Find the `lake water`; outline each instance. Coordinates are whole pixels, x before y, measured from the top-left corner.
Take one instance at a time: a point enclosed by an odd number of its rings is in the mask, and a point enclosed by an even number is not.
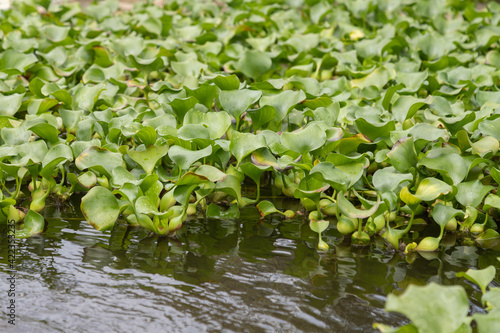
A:
[[[124,223],[117,224],[111,232],[101,233],[82,220],[76,201],[62,213],[54,206],[48,206],[45,211],[48,227],[42,235],[18,241],[16,319],[18,332],[308,332],[372,332],[374,322],[398,325],[407,322],[403,316],[383,311],[386,295],[393,291],[401,292],[409,283],[422,284],[434,281],[444,284],[460,284],[465,286],[473,301],[471,311],[479,311],[480,290],[470,283],[456,277],[454,273],[471,268],[483,268],[491,264],[498,266],[497,253],[455,243],[452,235],[440,252],[423,257],[417,254],[413,259],[387,250],[380,239],[368,249],[353,249],[332,226],[324,235],[332,249],[329,253],[319,255],[315,248],[316,235],[310,231],[307,223],[301,215],[292,220],[268,218],[261,222],[255,207],[244,208],[239,220],[224,220],[206,219],[201,215],[186,222],[177,238],[159,238],[139,228],[127,227]],[[3,225],[0,252],[1,291],[7,290],[7,244]],[[3,309],[0,331],[8,327]],[[275,203],[284,208],[295,208],[287,201]]]

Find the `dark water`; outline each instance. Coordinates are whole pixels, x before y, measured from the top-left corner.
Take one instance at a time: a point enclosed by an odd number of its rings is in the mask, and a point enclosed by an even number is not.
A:
[[[472,311],[479,311],[480,290],[458,277],[454,273],[471,268],[483,268],[491,264],[498,266],[498,252],[486,251],[470,246],[453,245],[453,239],[448,239],[448,246],[426,259],[419,255],[409,264],[402,254],[386,251],[382,241],[365,250],[352,249],[332,226],[324,235],[333,250],[320,256],[316,250],[315,236],[301,217],[292,220],[270,219],[260,222],[255,208],[245,208],[239,220],[208,220],[202,217],[188,221],[177,239],[156,237],[138,228],[128,228],[123,224],[117,224],[113,231],[104,233],[96,231],[80,218],[78,210],[61,213],[51,205],[45,210],[49,228],[41,235],[18,242],[16,313],[17,332],[324,332],[372,332],[374,322],[398,325],[407,322],[403,316],[383,311],[386,295],[393,291],[402,291],[409,283],[422,284],[434,281],[444,284],[462,284],[472,297]],[[2,314],[0,331],[10,331],[6,318],[7,263],[6,228],[1,228],[0,258]]]

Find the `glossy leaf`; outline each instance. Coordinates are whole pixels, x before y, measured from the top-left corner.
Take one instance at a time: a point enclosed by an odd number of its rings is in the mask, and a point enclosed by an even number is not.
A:
[[[477,181],[471,181],[458,184],[457,187],[458,191],[456,195],[456,200],[464,206],[470,206],[475,207],[479,206],[483,199],[493,188],[492,186],[483,185],[480,181],[476,180]]]
[[[246,89],[241,90],[223,90],[220,92],[219,99],[220,102],[225,111],[226,111],[235,118],[239,119],[244,112],[251,106],[255,104],[259,99],[262,93],[261,91]]]
[[[416,166],[417,162],[417,157],[416,152],[413,141],[413,138],[407,137],[408,138],[403,138],[398,141],[387,155],[390,159],[391,163],[396,170],[403,173],[408,172],[412,168]]]
[[[83,170],[90,168],[93,168],[109,177],[111,176],[111,173],[114,168],[123,164],[122,156],[120,153],[116,153],[112,152],[107,149],[95,146],[91,146],[83,151],[75,160],[75,164],[78,169]]]
[[[446,195],[452,191],[452,187],[444,182],[438,179],[431,177],[429,177],[422,180],[418,186],[416,191],[415,196],[424,201],[432,201],[436,199],[441,195]]]
[[[15,232],[15,238],[27,238],[40,233],[43,231],[45,223],[44,217],[38,213],[30,209],[26,214],[23,225],[22,229],[17,229]]]
[[[192,164],[196,161],[202,158],[209,156],[212,152],[212,146],[208,146],[203,149],[194,151],[192,150],[186,149],[180,146],[173,146],[168,151],[168,155],[177,166],[183,170],[189,169]]]
[[[82,198],[81,206],[81,210],[85,217],[88,223],[98,230],[104,231],[112,228],[117,220],[119,213],[119,205],[117,200],[111,191],[101,186],[95,186]]]

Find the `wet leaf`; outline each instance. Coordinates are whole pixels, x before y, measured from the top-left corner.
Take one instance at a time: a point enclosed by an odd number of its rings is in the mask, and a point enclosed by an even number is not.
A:
[[[311,220],[309,223],[309,225],[312,231],[313,231],[320,234],[327,229],[329,225],[329,221],[323,220],[315,221],[317,220]]]
[[[16,230],[15,237],[20,239],[23,238],[27,238],[40,233],[43,231],[45,223],[44,217],[38,213],[32,210],[29,210],[24,219],[23,228],[20,230]]]
[[[270,201],[264,200],[260,202],[256,206],[259,212],[261,217],[263,218],[270,214],[276,213],[280,213]]]

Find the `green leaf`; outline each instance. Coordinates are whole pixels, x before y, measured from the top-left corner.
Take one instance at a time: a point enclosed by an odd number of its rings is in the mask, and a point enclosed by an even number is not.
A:
[[[164,212],[159,212],[158,209],[157,200],[150,198],[152,197],[146,196],[140,196],[135,202],[135,208],[136,212],[140,214],[153,215],[159,216],[163,218],[165,218],[174,213],[172,212],[174,211]]]
[[[408,172],[411,168],[415,167],[418,161],[413,139],[412,137],[406,137],[397,141],[390,151],[387,155],[390,159],[391,163],[396,170],[403,173]]]
[[[182,122],[186,113],[194,107],[198,101],[195,97],[191,96],[190,97],[184,98],[177,98],[170,102],[169,104],[174,112],[178,121]]]
[[[496,275],[496,269],[493,265],[481,270],[470,269],[465,272],[460,272],[456,274],[459,277],[464,277],[470,281],[474,283],[480,287],[483,294],[485,294],[487,286],[492,282]]]
[[[483,305],[486,304],[488,308],[491,308],[496,309],[500,308],[500,288],[496,287],[492,288],[491,286],[488,291],[484,294],[483,295],[481,300],[482,300]]]
[[[242,72],[244,75],[253,79],[256,79],[270,70],[272,66],[272,61],[270,57],[265,53],[261,51],[254,50],[250,50],[245,52],[238,62],[237,65],[238,70]]]
[[[449,180],[452,184],[457,185],[468,175],[468,166],[464,159],[458,154],[445,149],[432,149],[429,153],[419,161],[418,166],[424,166],[441,174],[445,180]]]
[[[261,218],[263,218],[267,216],[268,215],[275,213],[282,213],[276,209],[274,205],[274,204],[269,201],[265,200],[264,200],[260,202],[256,206],[260,214]]]
[[[313,150],[320,148],[326,141],[326,134],[324,130],[322,130],[320,126],[315,124],[311,124],[311,125],[293,132],[286,132],[282,133],[281,137],[281,141],[284,146],[293,151],[295,151],[301,154],[305,154]]]
[[[483,185],[479,180],[470,181],[458,184],[457,187],[458,191],[456,195],[456,200],[464,206],[478,207],[481,203],[483,199],[494,187],[487,185]]]
[[[387,137],[391,132],[395,130],[395,125],[394,121],[390,121],[386,123],[378,124],[373,124],[369,122],[363,118],[357,118],[356,121],[356,125],[361,133],[362,133],[372,140],[372,141],[382,137]]]
[[[0,71],[10,74],[23,74],[26,70],[30,66],[38,61],[37,57],[31,53],[29,54],[21,53],[11,49],[7,49],[2,55],[0,59]]]
[[[195,150],[195,151],[184,148],[180,146],[172,146],[168,152],[168,155],[172,160],[178,166],[183,170],[187,170],[194,162],[200,159],[208,156],[212,154],[212,146],[207,146],[206,148],[199,150]]]
[[[410,96],[403,95],[398,98],[392,107],[392,112],[395,118],[398,122],[403,123],[407,119],[413,117],[416,112],[425,105],[430,103],[430,99],[420,99]]]
[[[43,231],[45,223],[44,217],[38,213],[32,210],[29,210],[24,219],[23,229],[15,231],[15,237],[20,239],[23,238],[27,238],[40,233]]]
[[[196,89],[192,89],[185,87],[186,92],[191,96],[195,97],[199,102],[201,104],[210,109],[214,103],[214,101],[219,94],[219,90],[216,85],[210,84],[202,84]],[[238,81],[238,85],[235,90],[239,88],[239,79]]]
[[[413,212],[415,212],[417,208],[422,200],[423,199],[421,199],[415,195],[411,194],[407,186],[406,186],[401,189],[399,196],[401,200],[408,205]]]
[[[391,294],[388,296],[385,307],[386,311],[393,311],[401,313],[408,317],[420,332],[454,332],[465,322],[467,322],[467,315],[469,308],[469,304],[466,292],[461,286],[441,286],[433,282],[423,286],[410,285],[404,293],[398,296]],[[428,300],[440,300],[430,303]]]
[[[18,94],[4,95],[0,93],[0,115],[2,116],[6,116],[10,117],[14,116],[21,106],[23,98],[25,94]]]
[[[83,151],[75,160],[75,164],[78,169],[83,170],[90,168],[93,168],[101,173],[104,173],[107,177],[111,178],[111,173],[114,168],[118,166],[122,166],[123,162],[121,154],[112,152],[107,149],[96,146],[91,146]]]
[[[473,154],[477,154],[478,155],[482,158],[486,155],[492,154],[493,155],[497,153],[500,147],[500,144],[498,140],[491,136],[486,136],[478,141],[470,143],[472,149],[471,149]]]
[[[369,161],[366,157],[362,156],[354,157],[350,157],[340,154],[332,153],[327,156],[326,161],[332,163],[348,177],[350,181],[348,184],[349,187],[353,186],[364,174],[366,169],[369,165]]]
[[[500,117],[493,120],[484,120],[479,123],[478,127],[481,133],[485,135],[490,136],[496,139],[496,140],[500,140]]]
[[[134,67],[141,71],[149,73],[150,72],[154,71],[158,71],[165,67],[165,63],[162,58],[163,57],[158,57],[144,58],[137,56],[130,56],[129,58]]]
[[[477,324],[477,332],[480,333],[486,333],[495,332],[498,328],[498,324],[500,321],[500,311],[498,310],[494,310],[487,314],[485,314],[477,313],[473,315],[473,318]]]
[[[59,104],[59,100],[52,98],[45,98],[43,99],[35,99],[31,100],[28,106],[27,110],[29,114],[35,115],[44,113],[49,110],[53,107]]]
[[[53,161],[54,159],[59,158],[64,158],[64,160],[72,161],[73,159],[73,154],[71,148],[66,145],[55,145],[50,149],[44,157],[42,161],[42,167],[44,167]]]
[[[48,25],[44,25],[40,30],[41,34],[49,40],[55,43],[63,41],[67,37],[70,30],[70,27],[66,26]]]
[[[286,90],[278,94],[272,95],[262,96],[259,103],[261,107],[268,105],[273,107],[276,109],[277,113],[276,121],[280,121],[284,119],[294,106],[303,101],[306,97],[305,93],[301,90],[297,91],[290,90]]]
[[[120,209],[119,206],[118,201],[111,191],[101,186],[95,186],[82,198],[81,205],[81,210],[89,224],[98,230],[103,231],[111,229],[114,225],[118,217]]]
[[[412,324],[406,325],[396,328],[383,324],[379,323],[374,323],[374,328],[378,329],[380,332],[385,333],[417,333],[419,332],[417,328],[413,325]]]
[[[145,126],[147,127],[144,127],[135,134],[135,138],[137,138],[139,142],[143,143],[146,147],[148,147],[152,145],[156,142],[157,136],[155,129],[150,126]]]
[[[259,135],[255,135],[248,133],[232,132],[232,136],[231,141],[229,147],[231,153],[236,159],[239,165],[244,158],[249,155],[254,151],[258,149],[266,146],[266,143],[264,137]]]
[[[259,129],[273,120],[277,115],[277,110],[273,107],[269,105],[264,105],[264,106],[258,109],[254,110],[249,110],[249,113],[252,120],[252,126],[254,130],[254,131]]]
[[[496,231],[492,229],[487,229],[487,230],[478,235],[475,240],[477,244],[483,248],[489,249],[490,248],[495,250],[499,250],[500,248],[500,234]]]
[[[485,199],[483,209],[486,213],[490,208],[495,208],[499,210],[500,210],[500,196],[492,194],[491,192]]]
[[[225,111],[217,112],[211,112],[203,113],[196,110],[191,110],[185,115],[184,120],[184,125],[189,124],[201,124],[206,127],[209,133],[210,139],[219,139],[224,135],[231,125],[231,118],[229,114]]]
[[[492,168],[491,171],[491,175],[493,179],[494,179],[497,184],[500,184],[500,170],[495,168]]]
[[[225,111],[226,111],[236,119],[239,119],[244,112],[251,106],[257,102],[261,96],[262,92],[256,90],[244,89],[242,90],[222,90],[219,95],[219,100],[221,104]]]
[[[169,145],[163,146],[155,146],[151,145],[146,149],[141,151],[133,150],[129,150],[128,154],[132,160],[139,164],[144,170],[147,174],[151,174],[159,160],[167,154],[169,150]]]
[[[422,180],[418,186],[415,195],[417,197],[423,201],[432,201],[436,199],[441,195],[446,195],[452,191],[452,187],[444,182],[433,177],[429,177]]]
[[[358,209],[345,197],[343,192],[339,192],[337,196],[337,205],[341,212],[346,216],[352,218],[361,218],[359,219],[367,218],[373,215],[377,210],[379,206],[380,202],[380,197],[377,197],[377,202],[373,204],[370,208],[366,210]]]
[[[414,177],[409,173],[400,173],[396,171],[394,167],[388,167],[382,168],[377,170],[373,175],[372,181],[375,188],[382,192],[382,193],[387,192],[394,191],[402,182],[407,181],[411,181]]]
[[[196,169],[195,173],[198,175],[204,176],[205,177],[212,182],[220,181],[224,180],[227,175],[223,172],[216,168],[210,165],[202,165]]]
[[[310,175],[314,177],[329,184],[333,188],[339,191],[346,191],[350,183],[350,177],[340,169],[336,167],[332,163],[328,162],[321,162],[313,167],[310,172]],[[321,175],[319,179],[317,175]]]
[[[53,144],[55,144],[59,142],[59,136],[60,132],[52,125],[47,123],[41,123],[27,128],[37,135],[42,138],[46,139]]]
[[[78,110],[93,111],[95,103],[97,102],[101,93],[105,88],[101,83],[97,85],[83,85],[78,88],[75,93],[73,100],[73,109]]]
[[[449,221],[453,218],[458,215],[463,215],[465,214],[461,211],[453,208],[453,207],[445,205],[441,203],[438,203],[433,207],[432,212],[432,217],[437,224],[444,228]]]
[[[236,176],[232,175],[228,175],[224,180],[217,182],[217,183],[214,189],[217,191],[221,191],[235,198],[236,198],[239,207],[243,207],[247,203],[243,199],[241,193],[241,185],[240,181]]]
[[[206,212],[206,216],[209,218],[226,219],[238,219],[240,216],[240,210],[238,206],[239,205],[234,205],[230,206],[227,210],[223,211],[219,206],[214,203],[211,203],[208,207]]]
[[[313,231],[319,234],[326,230],[327,229],[329,225],[329,221],[323,220],[315,221],[317,220],[310,220],[309,225],[312,231]]]
[[[213,82],[222,90],[235,90],[239,89],[240,85],[240,81],[238,77],[237,76],[233,74],[234,75],[224,76],[219,75],[212,79],[212,83]]]
[[[351,80],[351,87],[354,88],[356,87],[362,89],[372,86],[377,87],[380,91],[384,87],[391,78],[393,74],[384,67],[381,67],[376,69],[371,73],[362,78]]]

